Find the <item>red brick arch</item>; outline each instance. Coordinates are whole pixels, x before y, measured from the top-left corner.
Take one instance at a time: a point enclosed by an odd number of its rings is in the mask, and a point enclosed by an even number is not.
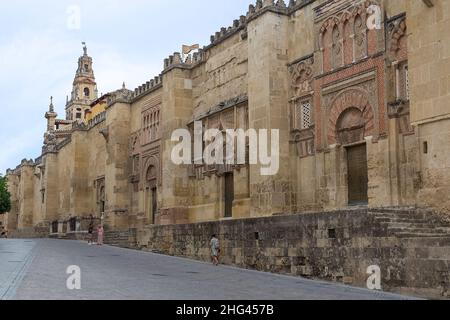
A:
[[[331,106],[328,123],[328,144],[332,145],[337,143],[337,129],[338,121],[343,112],[350,108],[356,108],[361,111],[364,119],[365,127],[365,136],[372,136],[375,132],[375,121],[374,112],[365,92],[357,89],[353,89],[342,92],[333,102]]]

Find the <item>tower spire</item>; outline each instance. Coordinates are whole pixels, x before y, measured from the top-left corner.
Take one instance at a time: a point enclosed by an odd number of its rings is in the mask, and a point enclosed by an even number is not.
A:
[[[49,112],[54,112],[53,97],[52,95],[50,98]]]
[[[66,103],[66,120],[73,120],[82,119],[82,115],[90,108],[90,103],[97,99],[98,95],[97,86],[95,79],[93,68],[93,59],[88,55],[86,42],[82,42],[83,48],[83,55],[78,58],[78,67],[76,71],[70,99]]]

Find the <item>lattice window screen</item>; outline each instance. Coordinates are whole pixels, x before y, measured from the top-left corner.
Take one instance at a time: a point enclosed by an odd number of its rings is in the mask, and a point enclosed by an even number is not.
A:
[[[309,101],[303,101],[300,107],[300,128],[302,129],[306,129],[312,126],[312,113],[311,102]]]
[[[405,66],[404,70],[405,78],[405,95],[407,100],[410,100],[410,94],[409,77],[409,71],[408,66]]]

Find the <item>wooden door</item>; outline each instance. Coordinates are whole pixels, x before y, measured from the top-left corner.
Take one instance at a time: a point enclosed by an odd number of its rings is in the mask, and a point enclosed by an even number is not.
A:
[[[226,174],[225,175],[225,186],[224,190],[225,194],[224,196],[225,200],[225,212],[224,216],[228,218],[233,216],[232,210],[233,212],[234,191],[234,177],[232,173],[228,173]]]
[[[361,145],[347,148],[348,166],[348,189],[349,205],[363,205],[368,204],[368,176],[367,153],[367,148],[365,144]]]

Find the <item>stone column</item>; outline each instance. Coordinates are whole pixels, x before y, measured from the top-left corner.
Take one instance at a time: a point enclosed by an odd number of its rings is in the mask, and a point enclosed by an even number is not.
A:
[[[33,164],[26,161],[23,161],[21,165],[20,172],[20,179],[19,188],[21,197],[19,201],[19,214],[18,229],[24,229],[33,227],[33,210],[34,188],[33,178],[34,176],[34,168]]]
[[[93,142],[87,140],[87,131],[75,131],[72,135],[72,141],[74,153],[73,154],[74,159],[73,166],[73,176],[71,179],[71,188],[72,192],[71,199],[71,207],[74,217],[85,217],[93,212],[89,212],[89,200],[91,199],[90,192],[94,192],[88,188],[88,174],[90,165],[88,162],[88,145]]]
[[[7,179],[8,190],[11,195],[11,209],[9,213],[7,213],[6,218],[5,225],[7,230],[12,231],[17,230],[18,226],[18,213],[19,215],[18,201],[19,197],[18,192],[18,186],[19,180],[18,176],[15,172],[11,171],[7,171],[6,177]]]
[[[175,130],[183,128],[187,129],[187,123],[191,120],[193,107],[192,98],[192,82],[190,78],[190,71],[179,67],[173,67],[165,72],[163,76],[163,94],[161,131],[162,159],[166,159],[162,165],[162,190],[160,194],[162,201],[162,205],[159,216],[156,221],[157,224],[188,223],[188,207],[190,204],[188,184],[188,167],[185,165],[176,165],[171,160],[172,149],[179,143],[170,141],[172,134]]]
[[[58,154],[55,152],[47,152],[43,157],[44,170],[45,170],[44,176],[45,196],[45,200],[43,206],[43,212],[44,222],[50,224],[51,222],[59,219],[58,211],[59,209],[59,179],[58,181],[59,175],[58,171],[59,166],[58,159]]]
[[[288,106],[288,72],[287,68],[288,58],[287,52],[288,48],[288,20],[286,16],[267,11],[249,22],[248,29],[249,58],[248,66],[249,123],[251,128],[258,129],[278,129],[280,141],[280,166],[278,174],[271,176],[261,176],[261,165],[251,165],[250,170],[251,216],[267,216],[275,213],[290,212],[295,201],[289,165],[289,129]]]
[[[128,152],[129,146],[131,110],[130,104],[123,99],[116,101],[107,108],[106,121],[106,129],[102,132],[107,142],[107,153],[105,179],[105,193],[106,199],[105,218],[104,222],[107,228],[115,230],[126,230],[129,228],[128,221],[128,216],[130,207],[129,192]]]

